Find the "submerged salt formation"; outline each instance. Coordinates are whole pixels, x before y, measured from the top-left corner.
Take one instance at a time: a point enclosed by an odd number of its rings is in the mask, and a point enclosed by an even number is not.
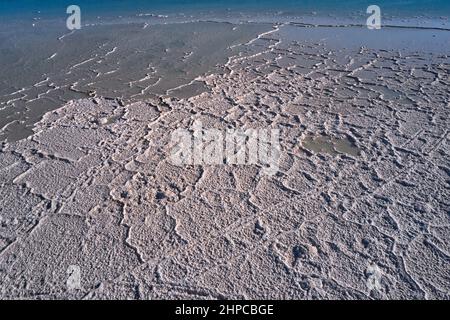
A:
[[[241,44],[248,42],[260,33],[271,28],[271,24],[247,24],[235,25],[228,23],[202,22],[179,22],[170,24],[156,24],[146,27],[143,23],[113,24],[96,25],[84,27],[76,32],[58,28],[49,22],[31,31],[21,25],[5,28],[0,34],[0,72],[3,76],[0,80],[0,141],[16,141],[27,137],[32,134],[33,125],[47,112],[59,108],[68,101],[95,96],[116,97],[128,102],[138,101],[157,97],[168,93],[176,97],[186,97],[208,90],[194,79],[207,72],[214,72],[217,64],[223,65],[229,56],[238,51]],[[61,35],[62,30],[67,33]]]
[[[318,42],[281,41],[276,31],[253,41],[247,52],[231,59],[223,68],[228,71],[202,78],[210,90],[187,100],[170,98],[150,99],[127,104],[117,99],[93,98],[71,101],[58,110],[47,113],[30,138],[2,146],[0,157],[1,169],[0,298],[169,299],[286,299],[449,298],[449,135],[449,57],[432,53],[400,53],[395,50],[333,50]],[[175,166],[170,162],[171,132],[179,128],[189,128],[197,119],[207,128],[275,128],[280,130],[281,156],[278,173],[274,176],[260,175],[260,166]],[[348,141],[347,147],[328,152],[308,147],[307,138],[316,141]],[[81,272],[81,287],[73,289],[67,286],[67,271],[77,265]]]

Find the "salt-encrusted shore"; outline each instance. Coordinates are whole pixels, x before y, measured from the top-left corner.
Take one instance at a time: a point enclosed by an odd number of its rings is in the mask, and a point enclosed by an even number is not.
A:
[[[262,35],[250,44],[249,51],[230,60],[224,68],[227,72],[202,77],[210,91],[188,99],[160,98],[125,104],[119,99],[94,98],[71,101],[58,110],[47,113],[30,138],[2,146],[0,156],[0,297],[38,299],[64,298],[105,299],[385,299],[448,299],[450,295],[449,271],[450,239],[449,142],[450,60],[448,56],[433,52],[402,52],[384,49],[341,49],[316,41],[282,40],[277,32]],[[190,129],[197,119],[206,127],[220,129],[272,128],[280,130],[281,156],[278,173],[273,176],[260,174],[261,166],[176,166],[170,162],[172,132],[180,128]],[[68,272],[74,266],[80,269],[81,286],[68,286]]]

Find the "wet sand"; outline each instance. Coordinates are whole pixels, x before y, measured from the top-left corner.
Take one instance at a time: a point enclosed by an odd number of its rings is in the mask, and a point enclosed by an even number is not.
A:
[[[450,216],[449,89],[450,59],[446,50],[448,33],[430,30],[408,35],[409,30],[399,32],[407,44],[391,42],[387,48],[361,35],[366,29],[342,28],[324,38],[322,30],[280,24],[270,33],[261,33],[214,72],[196,78],[208,89],[194,96],[144,95],[135,101],[124,101],[120,86],[107,98],[101,96],[72,100],[44,116],[27,139],[1,145],[0,297],[38,299],[64,298],[82,299],[449,299]],[[276,176],[261,175],[262,166],[175,166],[170,162],[171,132],[179,128],[190,128],[197,119],[207,128],[271,128],[280,130],[281,156]],[[67,289],[67,269],[74,264],[81,269],[81,288]],[[105,74],[113,65],[99,63]]]

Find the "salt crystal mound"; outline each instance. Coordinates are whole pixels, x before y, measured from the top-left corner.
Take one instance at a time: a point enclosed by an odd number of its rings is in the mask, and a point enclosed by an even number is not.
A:
[[[365,49],[350,55],[317,44],[283,43],[270,39],[258,39],[270,44],[268,50],[236,57],[225,66],[231,72],[207,76],[203,79],[211,91],[188,99],[164,98],[125,104],[116,99],[95,98],[71,101],[58,110],[47,113],[30,138],[2,146],[0,157],[1,169],[0,298],[168,299],[450,299],[449,178],[449,60],[448,56],[411,54],[406,56],[393,51],[374,51]],[[205,128],[275,128],[281,130],[281,155],[279,172],[274,176],[260,175],[261,166],[175,166],[170,162],[171,132],[179,128],[189,128],[195,120],[201,120]],[[81,287],[76,289],[67,287],[67,270],[74,265],[81,269]],[[337,141],[347,141],[353,153],[336,145]],[[329,144],[315,151],[310,141]]]

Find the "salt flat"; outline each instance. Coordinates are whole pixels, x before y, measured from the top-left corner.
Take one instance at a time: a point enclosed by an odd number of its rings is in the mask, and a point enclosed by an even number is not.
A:
[[[302,30],[293,37],[292,26],[283,26],[252,41],[245,50],[221,66],[222,70],[199,78],[208,88],[207,92],[185,99],[163,96],[127,103],[118,98],[94,97],[70,101],[57,110],[48,112],[35,127],[33,136],[16,142],[2,144],[0,156],[1,198],[0,217],[0,297],[36,299],[367,299],[448,299],[450,291],[449,184],[450,161],[449,144],[450,58],[445,54],[415,47],[408,51],[366,46],[338,45],[316,38],[301,40]],[[190,128],[199,119],[205,128],[271,128],[280,130],[281,155],[278,172],[272,176],[261,174],[262,166],[219,165],[177,166],[171,162],[171,133],[178,128]],[[67,285],[68,271],[72,265],[80,269],[80,286],[73,288]]]

